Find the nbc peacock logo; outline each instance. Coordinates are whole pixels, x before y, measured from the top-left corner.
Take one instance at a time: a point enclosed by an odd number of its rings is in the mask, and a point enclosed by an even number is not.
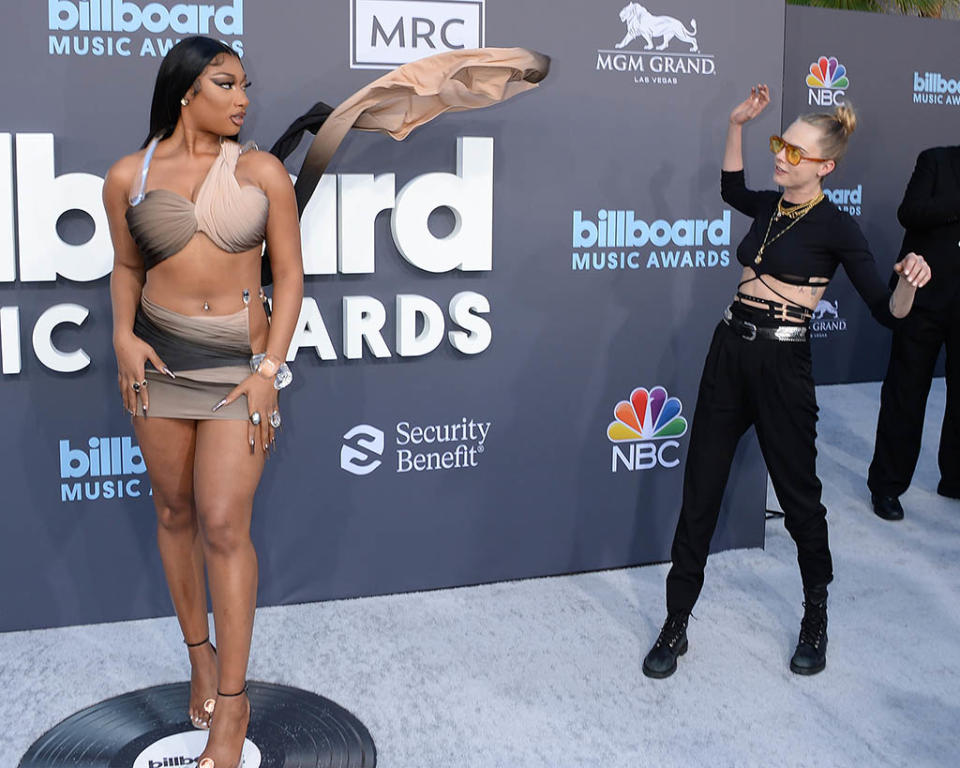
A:
[[[809,88],[808,97],[808,105],[826,106],[842,105],[845,90],[850,84],[846,67],[835,57],[820,56],[815,62],[811,63],[806,79],[806,83]]]
[[[607,426],[607,436],[612,444],[611,471],[616,473],[618,468],[633,471],[649,470],[656,467],[673,468],[679,465],[679,459],[672,453],[681,446],[676,439],[684,435],[687,430],[687,421],[682,415],[682,402],[676,397],[670,397],[664,387],[657,386],[649,390],[640,387],[633,390],[628,400],[620,401],[614,409],[615,420]]]

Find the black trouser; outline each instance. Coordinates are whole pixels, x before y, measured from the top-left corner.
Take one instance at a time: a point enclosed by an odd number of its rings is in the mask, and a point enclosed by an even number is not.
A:
[[[821,503],[821,484],[816,474],[816,423],[818,410],[812,376],[809,342],[747,341],[721,322],[715,331],[702,374],[685,469],[682,506],[672,548],[672,567],[667,578],[667,612],[689,612],[696,602],[703,583],[706,562],[734,452],[741,437],[751,424],[755,426],[762,452],[785,516],[785,525],[797,545],[799,566],[805,589],[824,587],[832,580],[832,562],[828,544],[826,510]]]
[[[938,312],[915,307],[893,335],[889,365],[881,391],[881,406],[878,421],[874,456],[869,470],[868,487],[876,495],[896,497],[907,491],[919,457],[926,404],[936,362],[942,346],[946,344],[946,376],[947,388],[946,405],[939,446],[940,492],[952,496],[960,496],[960,296],[945,309]]]

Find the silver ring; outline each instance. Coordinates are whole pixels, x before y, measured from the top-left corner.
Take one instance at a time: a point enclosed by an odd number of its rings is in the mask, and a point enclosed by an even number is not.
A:
[[[140,382],[135,381],[132,383],[132,387],[135,392],[139,392],[141,387],[141,386]]]
[[[270,415],[269,421],[271,426],[275,429],[278,429],[281,425],[281,419],[280,414],[278,410],[274,410]]]
[[[261,416],[258,411],[254,411],[249,418],[250,422],[255,426],[258,426],[261,422]]]
[[[140,386],[145,389],[148,385],[148,381],[145,379],[144,379],[140,382]]]

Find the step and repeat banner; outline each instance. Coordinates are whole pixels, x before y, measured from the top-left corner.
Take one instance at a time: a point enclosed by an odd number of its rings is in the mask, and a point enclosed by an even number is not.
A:
[[[849,101],[858,112],[859,123],[845,159],[828,178],[824,193],[855,218],[869,241],[881,273],[886,281],[899,253],[904,233],[896,215],[919,152],[929,147],[957,144],[960,139],[960,64],[956,52],[958,25],[937,20],[791,6],[786,9],[783,115],[785,126],[802,113],[833,110],[835,105]],[[877,323],[841,269],[817,308],[812,325],[815,375],[819,384],[882,380],[889,358],[890,332]]]
[[[446,587],[667,560],[680,500],[682,473],[701,366],[713,328],[735,289],[739,272],[733,253],[749,222],[720,201],[719,178],[727,115],[752,82],[778,82],[783,68],[784,8],[768,1],[671,0],[648,6],[614,0],[587,3],[490,0],[287,0],[283,3],[217,0],[210,4],[108,0],[51,0],[8,7],[0,41],[5,76],[0,86],[0,334],[3,512],[0,519],[0,630],[135,618],[172,613],[155,544],[155,517],[143,460],[116,389],[108,282],[113,256],[100,196],[105,170],[144,141],[155,71],[174,41],[196,31],[222,39],[244,57],[252,103],[242,135],[265,147],[316,100],[336,103],[398,64],[446,49],[520,45],[552,56],[552,72],[540,88],[489,110],[443,116],[400,143],[375,133],[348,136],[304,217],[305,297],[289,359],[296,378],[282,398],[284,426],[256,499],[253,532],[261,563],[260,604],[278,604]],[[737,455],[714,548],[762,546],[766,473],[752,435]],[[753,169],[771,167],[764,138],[779,129],[779,102],[754,126],[747,159]],[[429,227],[416,249],[400,249],[394,232]],[[307,142],[288,163],[295,174]]]

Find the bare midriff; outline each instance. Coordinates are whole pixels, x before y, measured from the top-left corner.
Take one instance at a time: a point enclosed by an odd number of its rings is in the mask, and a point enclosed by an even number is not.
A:
[[[202,233],[197,233],[183,250],[166,259],[147,271],[142,295],[150,301],[182,315],[210,317],[234,314],[244,308],[243,291],[250,292],[249,315],[251,347],[254,352],[262,352],[266,345],[269,328],[267,318],[260,299],[261,247],[238,253],[231,253],[221,249]]]
[[[825,292],[830,279],[813,277],[809,279],[819,284],[808,286],[801,286],[781,281],[768,274],[762,275],[761,279],[757,279],[757,273],[750,267],[743,267],[739,292],[745,295],[784,304],[786,299],[791,303],[811,310],[815,309]]]

